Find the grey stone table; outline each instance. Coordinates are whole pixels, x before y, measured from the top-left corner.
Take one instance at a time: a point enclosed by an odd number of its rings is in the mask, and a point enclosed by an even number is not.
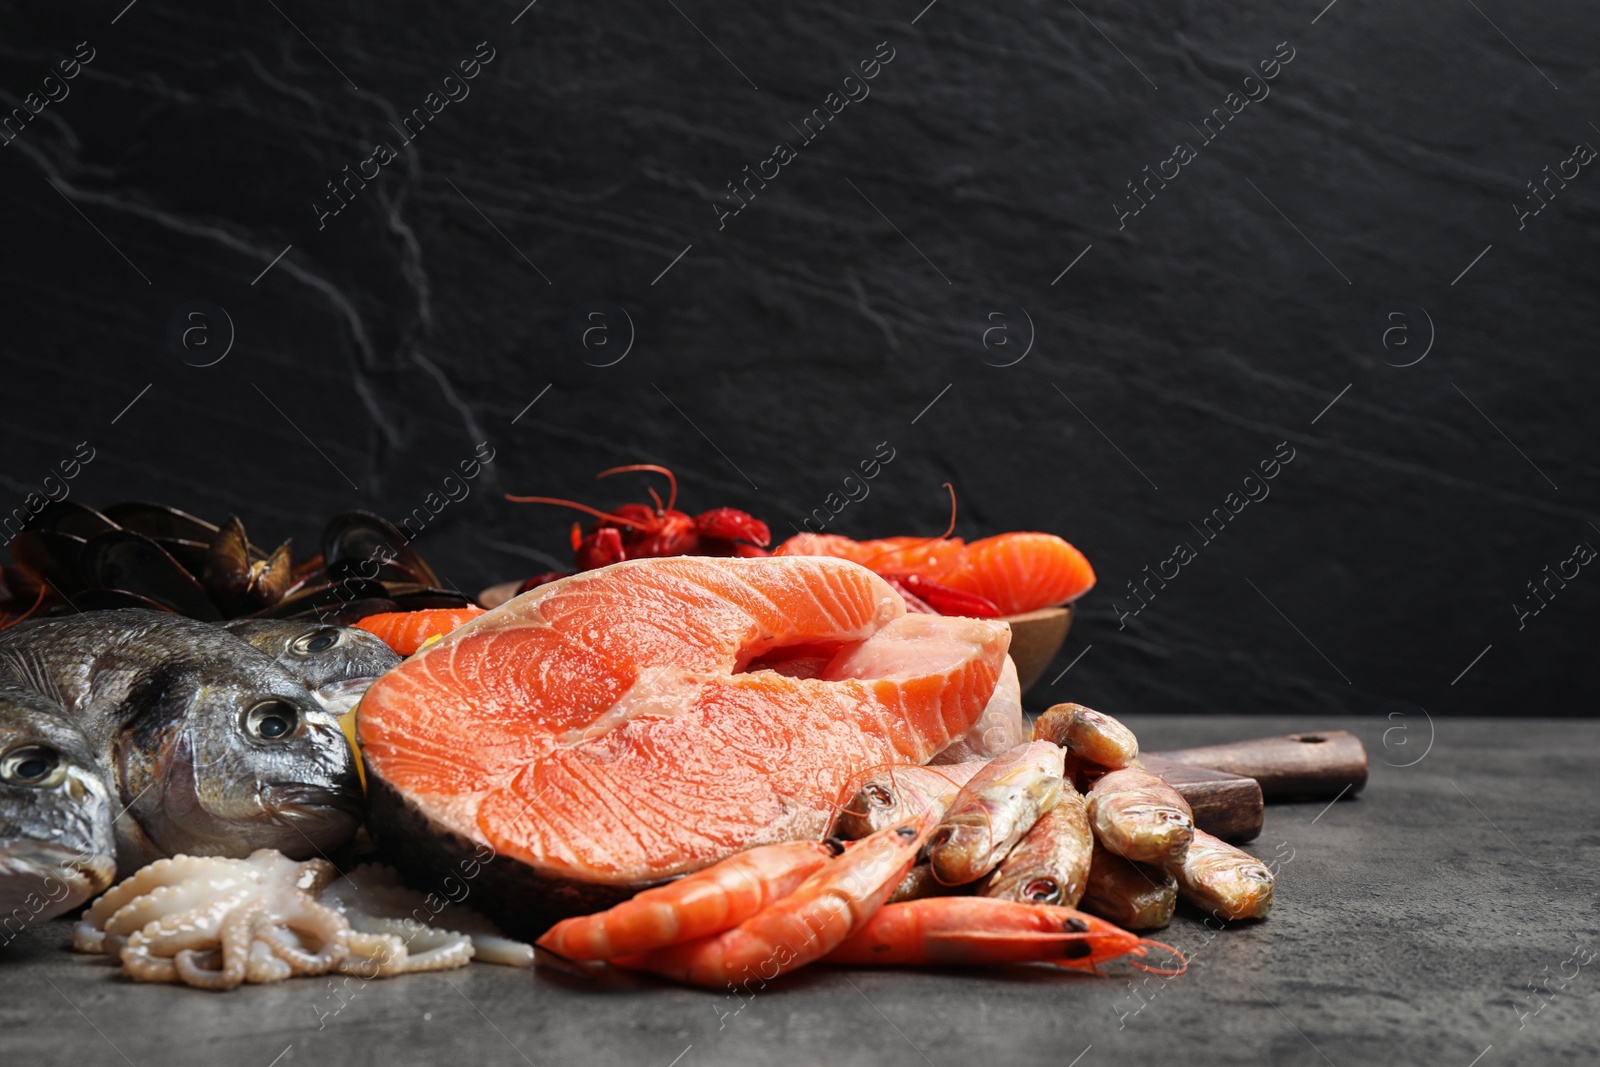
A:
[[[1189,974],[1169,981],[1130,971],[1114,979],[1047,973],[811,969],[745,999],[628,977],[593,985],[486,965],[367,984],[342,1004],[322,978],[220,993],[130,984],[103,962],[70,954],[64,921],[31,931],[0,951],[0,1064],[197,1064],[257,1067],[434,1064],[625,1064],[634,1067],[699,1067],[706,1064],[1060,1065],[1250,1063],[1358,1067],[1376,1064],[1501,1065],[1600,1062],[1600,912],[1595,875],[1600,839],[1595,823],[1600,722],[1366,719],[1312,723],[1284,718],[1130,719],[1149,749],[1316,728],[1349,728],[1366,740],[1374,767],[1365,792],[1339,803],[1272,806],[1255,851],[1278,870],[1277,910],[1267,922],[1215,932],[1183,916],[1164,935],[1192,955]]]

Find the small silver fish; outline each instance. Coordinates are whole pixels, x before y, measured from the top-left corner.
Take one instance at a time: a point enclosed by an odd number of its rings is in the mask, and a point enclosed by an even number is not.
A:
[[[1098,847],[1093,853],[1085,892],[1079,905],[1082,910],[1106,919],[1128,930],[1145,930],[1162,928],[1170,924],[1175,911],[1178,892],[1178,882],[1169,874],[1156,868],[1129,861]]]
[[[972,882],[993,870],[1044,813],[1054,807],[1062,796],[1065,751],[1050,742],[1033,742],[1017,747],[983,765],[952,802],[930,840],[928,859],[938,880],[949,886]]]
[[[1053,706],[1040,715],[1034,726],[1033,739],[1053,742],[1062,746],[1080,760],[1103,768],[1116,769],[1132,765],[1139,752],[1137,739],[1130,729],[1113,717],[1078,704],[1064,703]]]
[[[28,688],[0,679],[0,945],[9,940],[31,922],[47,920],[79,906],[109,887],[117,869],[111,800],[88,741],[58,705]]]
[[[1180,863],[1193,837],[1193,812],[1181,795],[1163,780],[1140,767],[1130,767],[1107,773],[1096,782],[1087,794],[1090,823],[1096,838],[1105,848],[1127,859],[1164,866]]]
[[[402,659],[374,634],[360,628],[322,624],[314,620],[239,619],[222,624],[222,628],[272,657],[283,667],[314,689],[333,683],[359,679],[373,679],[399,664]]]
[[[373,633],[354,627],[328,625],[312,620],[240,619],[222,624],[223,628],[273,658],[290,673],[301,679],[325,707],[337,716],[352,709],[373,680],[401,662],[401,658]]]
[[[848,840],[860,839],[885,828],[917,818],[924,812],[935,809],[941,814],[962,788],[985,764],[970,762],[934,767],[910,765],[890,767],[872,774],[857,790],[840,811],[833,828],[833,833]]]
[[[260,848],[275,848],[294,858],[306,858],[349,841],[359,824],[363,798],[351,751],[336,717],[320,706],[303,683],[257,649],[215,626],[170,614],[133,609],[88,612],[0,632],[0,672],[57,701],[88,738],[101,774],[124,813],[115,821],[119,864],[126,874],[152,860],[178,853],[243,857]]]
[[[1076,907],[1085,891],[1094,845],[1084,798],[1068,783],[1063,783],[1060,802],[1043,815],[1009,853],[979,890],[979,895],[1029,903]]]
[[[1265,918],[1271,908],[1274,884],[1274,875],[1260,860],[1203,831],[1196,830],[1182,863],[1168,868],[1177,881],[1179,893],[1188,902],[1223,920]]]

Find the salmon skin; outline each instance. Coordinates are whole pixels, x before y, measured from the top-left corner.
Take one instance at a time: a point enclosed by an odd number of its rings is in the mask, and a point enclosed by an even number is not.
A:
[[[872,571],[841,559],[675,557],[626,561],[535,588],[431,644],[374,683],[360,705],[358,730],[370,785],[371,829],[423,883],[493,850],[478,882],[487,911],[518,933],[616,903],[638,891],[762,843],[823,838],[852,785],[875,768],[924,762],[974,726],[997,685],[1011,635],[1004,621],[907,614],[902,598]],[[797,677],[763,667],[794,646],[832,651],[815,677]]]

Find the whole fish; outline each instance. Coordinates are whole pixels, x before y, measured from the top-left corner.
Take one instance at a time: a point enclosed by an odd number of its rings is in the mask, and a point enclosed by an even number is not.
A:
[[[126,874],[151,860],[179,853],[243,857],[260,848],[275,848],[294,858],[305,858],[348,842],[359,824],[362,796],[351,750],[336,717],[320,706],[303,683],[257,649],[213,625],[169,614],[133,609],[82,613],[0,633],[0,672],[57,701],[88,738],[101,774],[124,812],[115,823],[119,864]]]
[[[111,801],[88,741],[57,704],[28,688],[0,679],[0,944],[7,942],[30,922],[47,920],[77,907],[109,887],[117,870]]]
[[[1170,924],[1176,907],[1178,884],[1173,876],[1159,869],[1129,861],[1097,847],[1092,856],[1085,893],[1079,904],[1081,909],[1108,920],[1128,930],[1158,929]]]
[[[860,839],[885,828],[908,821],[931,809],[936,809],[942,814],[961,789],[984,765],[978,761],[932,767],[909,765],[890,767],[870,775],[840,810],[834,824],[833,833],[848,840]]]
[[[1089,819],[1096,838],[1105,848],[1127,859],[1164,866],[1180,863],[1193,837],[1193,815],[1188,803],[1165,781],[1140,767],[1129,767],[1108,773],[1097,781],[1087,794]]]
[[[1053,706],[1040,715],[1034,726],[1033,738],[1059,744],[1083,762],[1115,770],[1132,765],[1139,752],[1137,739],[1130,729],[1113,717],[1078,704],[1064,703]]]
[[[353,708],[372,681],[401,662],[402,657],[394,653],[381,639],[365,630],[354,627],[328,625],[312,620],[241,619],[223,623],[223,628],[275,659],[278,664],[301,680],[327,709],[341,715]]]
[[[1065,751],[1049,742],[1033,742],[1017,747],[983,765],[951,803],[930,840],[928,858],[937,879],[948,886],[970,883],[992,871],[1043,814],[1057,804],[1062,794]]]
[[[1203,831],[1197,830],[1182,863],[1168,868],[1177,881],[1179,894],[1188,902],[1221,919],[1228,920],[1265,918],[1271,907],[1275,876],[1260,860]]]
[[[952,887],[941,884],[937,879],[928,863],[921,863],[911,868],[889,899],[889,904],[935,896],[946,896],[964,892],[960,887]]]
[[[979,890],[979,895],[1032,903],[1076,907],[1085,890],[1094,844],[1084,799],[1070,783],[1063,783],[1061,800],[1041,817],[1005,858]]]

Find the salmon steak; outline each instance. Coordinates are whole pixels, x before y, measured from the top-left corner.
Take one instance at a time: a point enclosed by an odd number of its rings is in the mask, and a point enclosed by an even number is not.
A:
[[[912,614],[887,582],[857,563],[828,557],[752,558],[672,557],[627,561],[540,586],[463,625],[378,679],[359,704],[358,733],[369,782],[370,824],[386,849],[422,885],[475,878],[470,893],[515,933],[541,929],[559,919],[608,907],[638,891],[759,844],[821,838],[858,777],[877,766],[923,763],[975,726],[997,685],[1011,637],[1002,621]]]

